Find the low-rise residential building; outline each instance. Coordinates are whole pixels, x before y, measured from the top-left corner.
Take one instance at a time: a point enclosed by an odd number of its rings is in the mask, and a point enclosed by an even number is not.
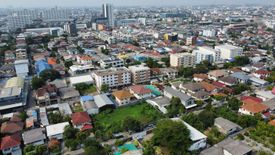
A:
[[[208,79],[208,75],[206,74],[193,74],[193,80],[196,82],[200,82],[205,80]]]
[[[69,125],[69,122],[63,122],[61,123],[55,124],[46,126],[46,130],[47,136],[49,139],[56,139],[61,140],[63,139],[63,135],[65,127]]]
[[[60,97],[62,101],[79,101],[80,94],[75,88],[71,87],[67,87],[59,89],[59,91]]]
[[[211,147],[204,150],[199,154],[202,155],[251,155],[253,152],[252,148],[250,147],[246,144],[240,141],[234,140],[232,138],[228,138]]]
[[[220,132],[226,135],[227,135],[237,132],[243,128],[241,127],[237,124],[221,117],[217,117],[219,118],[216,118],[214,122],[214,126],[216,126]]]
[[[146,83],[150,81],[150,68],[146,66],[142,65],[138,65],[134,66],[130,66],[129,69],[132,75],[132,79],[133,83],[137,84]]]
[[[89,129],[92,129],[91,120],[91,119],[88,113],[86,112],[75,112],[77,113],[73,113],[71,117],[71,121],[74,127],[80,129],[82,131]]]
[[[131,74],[129,70],[127,68],[123,67],[121,68],[113,68],[102,70],[98,70],[93,72],[92,75],[95,80],[95,83],[98,88],[102,88],[100,87],[104,84],[107,84],[110,88],[126,86],[131,84]]]
[[[207,73],[209,79],[212,80],[217,81],[219,78],[227,76],[229,73],[224,70],[214,70]]]
[[[195,104],[195,100],[191,97],[181,92],[170,87],[165,87],[164,92],[164,96],[170,99],[174,98],[172,97],[176,97],[180,98],[181,102],[184,106],[187,110],[188,109],[192,108],[198,105]]]
[[[116,91],[111,94],[115,97],[116,102],[121,106],[122,105],[126,105],[132,103],[132,102],[135,98],[133,94],[131,94],[129,90],[118,90],[120,91]]]
[[[195,62],[195,56],[190,53],[178,53],[174,54],[171,54],[170,57],[170,66],[173,67],[193,67],[193,66]]]
[[[152,97],[152,90],[151,90],[147,88],[143,85],[134,85],[136,86],[131,86],[130,89],[130,93],[134,95],[137,99],[146,99]]]
[[[84,111],[85,111],[90,115],[98,114],[99,112],[99,107],[95,104],[93,96],[86,95],[88,96],[81,96],[80,101],[81,104]]]
[[[272,100],[275,99],[275,93],[272,93],[272,91],[259,90],[261,91],[257,91],[255,92],[256,96],[256,97],[260,98],[264,101]]]
[[[22,133],[22,137],[24,142],[24,145],[32,145],[36,146],[37,145],[41,145],[45,143],[46,137],[45,132],[45,128],[35,128],[37,129],[32,129],[28,131],[26,131]]]
[[[166,97],[156,97],[158,98],[148,99],[145,101],[150,104],[155,107],[156,107],[164,114],[168,113],[167,112],[166,106],[167,107],[169,104],[170,106],[170,99]]]
[[[123,67],[124,65],[124,64],[123,60],[113,57],[111,57],[107,59],[100,60],[100,67],[103,68],[107,68],[112,67],[116,68]]]
[[[50,85],[46,85],[36,90],[35,94],[36,100],[38,104],[48,104],[57,103],[59,101],[59,97],[57,92],[58,92],[56,87],[54,86],[56,85],[48,84]]]
[[[4,155],[11,154],[22,154],[22,151],[20,147],[21,143],[21,138],[19,134],[14,134],[12,135],[6,136],[1,139],[1,147],[0,147],[2,151],[2,152]]]
[[[77,62],[80,64],[85,65],[92,64],[93,62],[93,58],[91,56],[87,55],[84,55],[80,56],[75,57],[77,58]]]
[[[114,108],[115,106],[114,102],[106,95],[108,94],[99,94],[101,95],[97,95],[93,97],[94,99],[95,104],[96,104],[99,109],[99,111],[101,111],[105,109],[106,108]]]
[[[268,112],[269,108],[268,106],[262,103],[255,102],[254,100],[246,100],[243,104],[239,109],[238,112],[241,114],[246,115],[250,115],[254,116],[256,114],[265,114],[263,113]]]

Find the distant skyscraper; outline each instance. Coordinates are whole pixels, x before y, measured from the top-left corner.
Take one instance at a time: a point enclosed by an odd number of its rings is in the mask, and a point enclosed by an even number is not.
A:
[[[76,21],[75,20],[71,22],[68,22],[68,23],[64,25],[64,31],[72,35],[77,35]]]
[[[103,10],[103,17],[106,18],[107,18],[107,22],[108,24],[107,26],[111,28],[114,27],[114,21],[113,8],[112,4],[103,4],[102,8]]]

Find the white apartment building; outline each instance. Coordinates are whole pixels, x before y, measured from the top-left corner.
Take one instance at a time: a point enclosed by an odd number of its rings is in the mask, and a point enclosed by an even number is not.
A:
[[[202,62],[203,61],[207,60],[208,62],[212,63],[220,60],[220,52],[213,49],[209,47],[205,47],[207,46],[203,47],[198,47],[196,51],[195,49],[193,52],[194,57],[195,55],[195,61],[197,64]]]
[[[124,66],[124,64],[123,60],[113,57],[111,57],[107,59],[100,60],[100,67],[102,68],[115,67],[113,68],[122,67]]]
[[[203,30],[202,35],[206,37],[215,37],[216,35],[216,30],[212,29],[206,29],[208,30]]]
[[[236,57],[237,56],[241,56],[243,52],[243,48],[227,44],[222,45],[216,46],[215,45],[215,50],[216,50],[220,52],[220,55],[221,59],[225,60],[226,59],[232,59]]]
[[[267,20],[266,19],[265,24],[267,27],[272,29],[275,30],[275,20]]]
[[[171,54],[170,57],[170,66],[173,67],[182,67],[180,66],[187,67],[192,67],[194,64],[195,60],[195,56],[190,53],[177,53],[175,54]]]
[[[130,70],[132,75],[132,79],[133,83],[137,84],[149,82],[150,80],[150,68],[146,66],[142,65],[136,65],[134,66],[130,66],[129,69]]]
[[[120,67],[122,68],[112,68],[101,70],[97,70],[92,73],[92,77],[93,77],[97,87],[100,88],[101,88],[102,85],[105,84],[109,85],[110,88],[123,86],[130,85],[131,83],[131,74],[129,70],[125,67]]]

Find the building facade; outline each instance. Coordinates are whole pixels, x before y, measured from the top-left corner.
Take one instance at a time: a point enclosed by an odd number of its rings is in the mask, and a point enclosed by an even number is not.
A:
[[[173,67],[192,67],[194,65],[195,61],[195,56],[190,53],[179,53],[175,54],[171,54],[170,57],[170,66]]]
[[[133,83],[137,84],[149,82],[150,80],[150,68],[146,66],[142,65],[137,65],[135,66],[130,66],[129,69],[130,70],[132,75],[132,79]]]

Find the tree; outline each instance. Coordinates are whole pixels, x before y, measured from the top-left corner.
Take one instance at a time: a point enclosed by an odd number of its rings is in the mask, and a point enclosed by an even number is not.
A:
[[[24,111],[23,111],[19,113],[18,116],[21,120],[25,121],[28,117],[27,113]]]
[[[49,81],[47,80],[54,81],[56,79],[60,78],[61,76],[59,72],[53,69],[47,69],[45,70],[40,73],[40,77],[45,81]]]
[[[203,110],[202,112],[198,114],[198,116],[199,120],[203,123],[204,129],[208,129],[207,128],[212,126],[214,124],[215,114],[212,110]]]
[[[167,108],[168,113],[167,113],[169,117],[172,117],[177,116],[177,115],[185,112],[185,109],[182,103],[181,104],[181,100],[177,97],[173,97],[170,102],[170,106],[169,104]]]
[[[65,65],[66,68],[71,68],[69,67],[73,66],[73,62],[71,61],[65,61],[64,65]]]
[[[204,129],[204,125],[201,121],[198,116],[193,113],[189,113],[186,115],[182,116],[182,119],[189,124],[195,128],[201,131],[205,130]]]
[[[109,50],[107,49],[101,48],[101,52],[106,55],[109,55]]]
[[[233,86],[234,91],[234,95],[235,93],[236,95],[242,93],[243,91],[250,90],[250,89],[249,85],[245,84],[240,84]]]
[[[99,144],[95,139],[91,138],[89,138],[85,140],[84,143],[84,154],[87,155],[105,155],[109,154],[105,151],[104,146],[103,148],[101,144],[100,146],[100,142]]]
[[[101,84],[101,89],[100,90],[105,93],[109,91],[109,85],[107,84],[103,84],[102,86]]]
[[[45,85],[45,81],[43,79],[36,76],[35,75],[32,79],[31,84],[32,84],[32,88],[36,90],[41,87]]]
[[[46,150],[47,152],[47,146],[45,145],[39,145],[35,147],[36,154],[40,155],[43,154]]]
[[[169,150],[170,154],[182,154],[186,153],[191,144],[190,137],[190,133],[186,126],[181,122],[179,121],[173,121],[169,119],[163,119],[165,120],[160,120],[157,124],[155,129],[153,130],[153,134],[152,141],[155,146],[159,146],[167,148]]]
[[[179,67],[178,73],[179,71],[179,76],[183,76],[184,78],[188,78],[193,76],[194,72],[194,69],[191,67],[181,67],[180,69]]]
[[[67,125],[69,126],[66,126],[63,134],[65,143],[65,146],[71,149],[72,150],[78,149],[77,148],[77,147],[81,142],[81,140],[80,142],[78,138],[77,140],[77,135],[79,131],[80,130],[73,127],[71,125]]]
[[[77,46],[78,53],[80,54],[84,54],[85,52],[85,50],[79,46]]]
[[[123,123],[123,127],[126,131],[130,131],[129,130],[137,132],[141,130],[141,125],[140,121],[137,121],[139,120],[132,118],[134,117],[128,117],[124,119]]]
[[[164,57],[160,59],[162,60],[161,61],[165,63],[166,67],[170,67],[170,57]]]
[[[242,104],[242,102],[240,102],[237,98],[233,97],[229,99],[228,100],[228,107],[232,110],[237,111]]]
[[[157,64],[159,63],[155,60],[151,58],[148,58],[145,62],[148,67],[153,68],[160,68],[163,66],[159,64]]]

